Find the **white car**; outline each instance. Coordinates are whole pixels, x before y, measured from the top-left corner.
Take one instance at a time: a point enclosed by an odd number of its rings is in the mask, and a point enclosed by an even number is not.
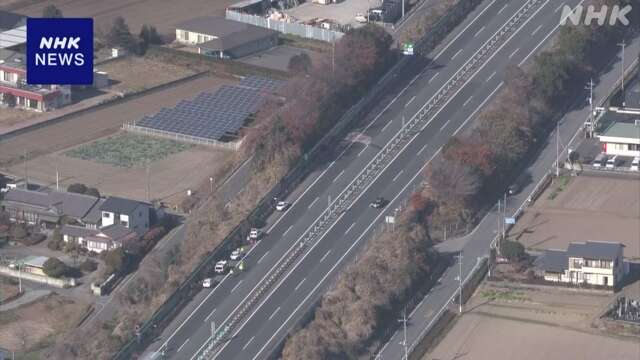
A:
[[[222,274],[226,272],[227,268],[227,263],[229,263],[225,260],[222,260],[217,262],[214,269],[215,273],[220,274]]]
[[[632,161],[630,168],[631,171],[640,171],[640,157],[635,157]]]
[[[210,278],[205,278],[202,283],[202,286],[205,288],[210,288],[212,285],[212,279]]]
[[[262,236],[262,232],[261,230],[256,228],[252,228],[250,231],[249,238],[252,239],[258,239]]]
[[[242,255],[242,254],[240,250],[241,249],[237,249],[233,251],[230,256],[230,259],[234,261],[240,259]]]
[[[282,201],[278,201],[277,205],[276,206],[276,210],[280,211],[284,211],[291,205],[288,202]]]

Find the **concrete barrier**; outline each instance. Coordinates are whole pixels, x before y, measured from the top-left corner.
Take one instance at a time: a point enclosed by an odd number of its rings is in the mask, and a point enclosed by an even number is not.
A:
[[[61,288],[65,288],[72,287],[76,286],[75,279],[59,278],[61,279],[46,276],[42,276],[33,274],[26,272],[15,270],[4,266],[0,266],[0,274],[16,278],[20,278],[22,279],[40,283],[47,285],[56,287]]]

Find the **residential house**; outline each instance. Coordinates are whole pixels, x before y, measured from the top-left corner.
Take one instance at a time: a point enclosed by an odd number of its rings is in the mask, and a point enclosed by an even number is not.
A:
[[[37,85],[27,84],[26,77],[27,72],[25,55],[16,51],[5,49],[0,49],[0,102],[6,106],[14,107],[43,112],[64,106],[71,103],[71,88],[67,85]]]
[[[198,53],[221,58],[237,58],[245,56],[261,51],[266,50],[278,44],[278,32],[273,30],[268,29],[219,17],[199,17],[181,23],[176,26],[176,40],[177,42],[197,47]]]
[[[598,135],[602,148],[603,152],[609,155],[616,155],[633,157],[640,156],[640,116],[635,115],[636,119],[632,122],[612,122],[602,133]]]
[[[623,253],[624,245],[619,243],[589,241],[585,242],[572,242],[566,251],[558,250],[546,250],[542,256],[538,259],[537,264],[545,280],[549,281],[576,284],[584,284],[609,287],[614,287],[620,284],[624,276],[625,272]]]
[[[11,221],[23,222],[34,225],[53,225],[61,223],[62,218],[66,217],[66,221],[76,222],[83,225],[88,224],[89,227],[97,226],[96,220],[97,216],[95,212],[94,207],[101,202],[99,198],[89,195],[66,192],[46,192],[21,189],[13,189],[6,192],[3,200],[0,204],[9,214]]]
[[[36,275],[42,276],[46,276],[43,269],[44,268],[44,264],[49,258],[45,256],[29,256],[24,258],[20,262],[20,270],[24,272],[29,273]]]
[[[0,10],[0,49],[10,48],[16,50],[23,50],[26,43],[26,21],[27,17],[23,15],[6,11]]]
[[[151,205],[149,204],[133,200],[116,197],[109,197],[100,207],[102,215],[101,217],[102,227],[110,226],[114,224],[123,226],[135,232],[140,235],[144,234],[149,229],[150,223],[150,211]]]

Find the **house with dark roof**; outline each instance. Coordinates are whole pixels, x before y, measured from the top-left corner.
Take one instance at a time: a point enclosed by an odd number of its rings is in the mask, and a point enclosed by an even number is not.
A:
[[[176,26],[176,42],[193,46],[198,49],[198,53],[221,58],[238,58],[271,48],[278,44],[278,32],[268,29],[219,17],[199,17],[181,23]]]
[[[89,195],[66,192],[46,192],[21,189],[14,189],[7,192],[3,200],[0,204],[9,214],[11,221],[24,222],[30,224],[48,224],[52,225],[60,223],[63,217],[66,217],[68,221],[76,222],[83,225],[87,224],[96,228],[100,219],[95,223],[96,217],[92,212],[97,204],[101,201],[99,198]]]
[[[150,223],[150,213],[151,205],[143,202],[117,197],[108,197],[100,207],[101,213],[101,219],[102,227],[106,227],[112,225],[120,225],[133,231],[140,235],[144,234],[149,229]]]
[[[624,258],[624,244],[608,242],[587,241],[587,242],[572,242],[566,251],[560,250],[546,250],[542,256],[536,261],[536,265],[546,281],[576,284],[584,284],[609,287],[614,287],[621,283],[625,273]]]
[[[139,235],[133,231],[121,225],[111,225],[97,229],[89,229],[84,227],[73,225],[63,225],[61,231],[65,242],[74,242],[86,249],[98,253],[113,250],[123,246],[128,241],[134,241],[139,238]]]

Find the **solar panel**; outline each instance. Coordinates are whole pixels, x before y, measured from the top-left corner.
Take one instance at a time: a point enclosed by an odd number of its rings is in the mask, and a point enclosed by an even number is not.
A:
[[[283,85],[283,81],[254,76],[248,76],[241,80],[238,86],[223,85],[215,92],[203,92],[199,94],[192,100],[182,100],[172,108],[163,108],[156,114],[144,117],[136,123],[137,126],[196,137],[218,140],[226,136],[236,134],[251,114],[256,112],[262,103],[265,91],[274,91]]]

